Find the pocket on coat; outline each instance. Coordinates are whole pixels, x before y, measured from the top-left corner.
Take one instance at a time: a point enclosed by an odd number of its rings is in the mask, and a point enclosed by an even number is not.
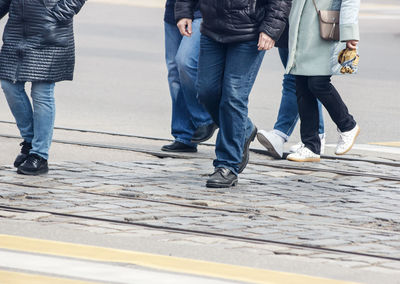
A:
[[[65,22],[61,22],[56,19],[51,13],[51,12],[46,9],[47,12],[45,16],[45,20],[43,28],[42,39],[40,43],[43,47],[52,46],[64,47],[68,45],[69,41],[70,28],[69,27],[69,21]]]

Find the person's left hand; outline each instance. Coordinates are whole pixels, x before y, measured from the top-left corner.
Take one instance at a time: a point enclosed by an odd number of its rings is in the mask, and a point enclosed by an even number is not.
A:
[[[358,42],[357,40],[350,40],[346,42],[346,46],[348,49],[355,50],[357,46]]]
[[[272,49],[275,45],[275,41],[269,36],[266,33],[262,32],[261,32],[259,36],[258,49],[259,51],[264,50],[268,50]]]

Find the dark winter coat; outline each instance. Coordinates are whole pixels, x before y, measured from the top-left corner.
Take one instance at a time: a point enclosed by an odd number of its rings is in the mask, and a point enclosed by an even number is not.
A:
[[[4,79],[14,81],[50,81],[54,82],[73,79],[73,74],[75,59],[75,52],[73,26],[73,16],[79,12],[86,0],[0,0],[0,20],[8,13],[9,17],[3,35],[3,44],[0,54],[0,79]]]
[[[285,28],[290,11],[292,0],[177,0],[175,7],[175,17],[177,21],[183,18],[193,18],[193,11],[195,6],[199,2],[203,20],[201,31],[203,34],[218,42],[225,43],[240,42],[258,39],[260,32],[264,32],[277,42]]]
[[[168,0],[166,1],[164,17],[164,21],[170,24],[176,25],[174,9],[176,1],[177,0]],[[200,12],[198,9],[198,7],[197,6],[194,13],[194,17],[195,19],[200,18],[202,17]]]

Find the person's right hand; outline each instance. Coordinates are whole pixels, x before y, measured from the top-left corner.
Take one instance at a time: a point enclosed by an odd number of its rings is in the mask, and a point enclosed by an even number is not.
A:
[[[192,19],[186,18],[182,18],[184,19],[179,20],[177,24],[177,26],[181,34],[184,36],[190,37],[192,33]]]
[[[349,40],[348,42],[347,40],[346,47],[352,50],[355,50],[357,47],[358,41],[356,40]]]

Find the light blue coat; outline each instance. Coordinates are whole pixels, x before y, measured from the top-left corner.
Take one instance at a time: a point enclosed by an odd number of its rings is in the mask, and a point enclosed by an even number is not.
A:
[[[289,56],[286,72],[294,75],[317,76],[340,74],[340,70],[341,66],[338,62],[338,55],[340,51],[346,47],[346,40],[359,40],[359,32],[358,17],[360,5],[360,0],[315,0],[319,10],[340,10],[340,42],[323,40],[320,36],[318,15],[316,11],[312,0],[293,0],[292,8],[289,20]]]

